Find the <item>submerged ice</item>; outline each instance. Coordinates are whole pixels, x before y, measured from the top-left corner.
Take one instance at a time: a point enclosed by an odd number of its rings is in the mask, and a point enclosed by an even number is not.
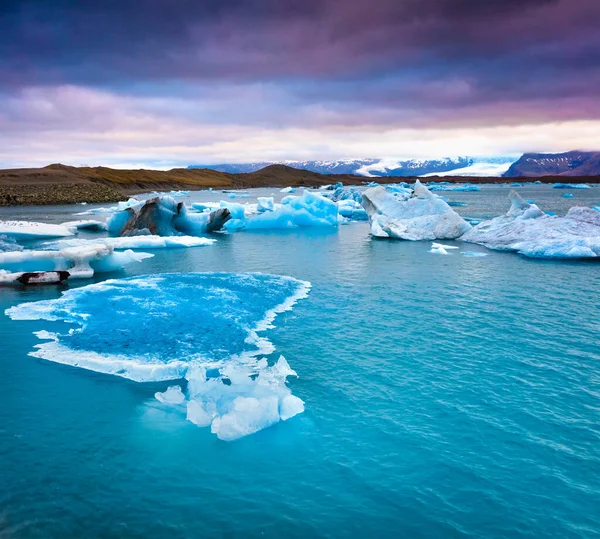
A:
[[[49,360],[143,382],[185,379],[185,384],[173,385],[155,396],[165,405],[181,407],[189,420],[201,426],[209,426],[220,439],[231,440],[251,433],[303,412],[302,400],[292,395],[285,381],[295,374],[283,358],[270,364],[262,355],[270,354],[275,350],[270,341],[258,334],[268,329],[277,314],[290,309],[297,300],[307,296],[310,284],[288,277],[258,274],[194,273],[190,274],[163,274],[106,281],[67,291],[58,299],[21,304],[6,311],[14,320],[45,320],[66,322],[73,328],[62,333],[37,332],[38,337],[44,340],[31,355]]]

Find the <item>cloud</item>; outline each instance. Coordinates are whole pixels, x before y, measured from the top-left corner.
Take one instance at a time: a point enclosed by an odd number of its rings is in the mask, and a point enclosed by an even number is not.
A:
[[[591,141],[597,141],[600,130],[600,121],[571,121],[536,125],[454,128],[381,126],[360,124],[348,127],[340,127],[331,122],[312,126],[308,123],[302,127],[287,125],[257,127],[234,122],[220,123],[188,118],[178,100],[124,97],[116,94],[69,86],[49,89],[44,88],[30,89],[11,101],[9,114],[0,110],[0,167],[43,165],[56,161],[74,165],[93,164],[170,168],[195,163],[240,162],[283,159],[335,158],[369,156],[394,157],[437,157],[468,153],[472,155],[509,154],[535,150],[564,151],[574,147],[586,149]]]
[[[373,154],[388,155],[390,133],[428,133],[432,148],[455,133],[518,126],[534,131],[558,123],[572,125],[600,120],[600,101],[596,90],[600,85],[600,2],[593,0],[310,0],[299,2],[284,0],[87,0],[5,0],[0,7],[0,128],[7,139],[28,136],[29,145],[53,145],[47,134],[85,134],[91,155],[127,154],[144,156],[145,130],[162,133],[166,125],[183,131],[219,156],[240,161],[228,148],[243,152],[250,138],[257,157],[288,150],[290,158],[306,152],[350,155],[367,145],[357,146],[353,140],[380,140],[385,146]],[[600,146],[597,136],[590,132],[585,140],[551,141],[550,146]],[[173,159],[167,138],[152,142],[154,154],[163,160]],[[274,151],[283,132],[282,141],[293,141],[297,146]],[[512,142],[495,139],[497,152],[512,146]],[[102,137],[109,135],[122,142],[114,147]],[[60,159],[60,141],[55,139],[56,155]],[[458,153],[475,153],[467,145]],[[306,141],[295,136],[304,132]],[[563,131],[550,129],[557,136]]]

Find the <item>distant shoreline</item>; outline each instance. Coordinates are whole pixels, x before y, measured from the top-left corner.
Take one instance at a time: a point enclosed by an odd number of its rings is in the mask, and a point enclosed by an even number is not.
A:
[[[63,165],[51,165],[45,168],[0,170],[0,206],[43,205],[56,205],[82,203],[105,203],[116,202],[130,195],[153,191],[223,189],[241,189],[263,187],[316,187],[341,182],[346,185],[362,185],[371,181],[383,184],[405,182],[410,183],[418,179],[424,182],[437,182],[483,184],[501,184],[539,181],[546,184],[557,183],[576,183],[600,184],[600,176],[582,177],[551,176],[518,178],[449,176],[411,177],[379,177],[371,178],[353,175],[326,175],[281,165],[272,165],[256,172],[234,174],[205,169],[173,169],[168,171],[148,170],[123,170],[104,167],[71,167]]]

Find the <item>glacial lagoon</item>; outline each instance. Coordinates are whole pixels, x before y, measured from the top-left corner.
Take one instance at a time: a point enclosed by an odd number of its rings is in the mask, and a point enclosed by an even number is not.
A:
[[[108,373],[31,356],[43,342],[33,332],[67,334],[72,325],[56,320],[18,320],[0,316],[0,417],[0,524],[8,537],[201,537],[205,536],[322,537],[593,537],[600,528],[600,309],[600,267],[596,261],[539,260],[457,241],[442,242],[455,248],[446,257],[430,252],[431,242],[378,240],[370,237],[366,221],[337,226],[286,230],[251,230],[213,234],[214,244],[191,248],[150,250],[154,256],[116,271],[60,285],[0,288],[0,312],[41,301],[54,302],[93,283],[124,282],[176,273],[205,275],[186,290],[167,280],[153,300],[164,305],[169,319],[124,324],[110,296],[92,302],[98,321],[89,342],[98,348],[108,342],[120,354],[132,335],[140,339],[140,328],[156,328],[138,347],[157,356],[179,354],[180,363],[214,348],[224,357],[252,349],[243,332],[264,320],[267,312],[298,293],[302,283],[310,283],[310,290],[272,315],[257,331],[260,355],[271,370],[281,355],[298,376],[287,377],[287,394],[275,383],[277,398],[292,396],[303,401],[304,411],[252,434],[228,441],[187,419],[184,409],[169,402],[168,387],[186,384],[184,370],[143,383],[121,372]],[[443,192],[458,213],[473,222],[506,213],[510,187],[483,186],[479,192]],[[544,210],[563,216],[571,206],[599,206],[600,188],[573,191],[571,199],[560,189],[528,184],[516,190]],[[0,208],[0,219],[21,219],[57,224],[76,219],[106,219],[107,214],[75,215],[95,206]],[[205,297],[204,282],[211,274],[232,275],[261,273],[266,294],[240,288],[234,277],[212,282],[222,295],[209,297],[214,324],[198,309]],[[256,197],[285,196],[276,189],[258,189],[235,195],[217,192],[192,192],[177,198],[187,204],[221,201],[254,202]],[[201,319],[203,332],[197,343],[186,329]],[[98,238],[106,234],[82,230],[77,238]],[[75,335],[73,349],[87,344]],[[157,312],[145,305],[139,316]],[[211,326],[218,329],[213,340],[207,335]],[[228,330],[227,317],[237,322]]]

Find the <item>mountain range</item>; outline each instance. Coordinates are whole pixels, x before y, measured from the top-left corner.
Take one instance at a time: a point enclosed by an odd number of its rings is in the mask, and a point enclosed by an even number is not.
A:
[[[511,165],[504,175],[504,177],[529,177],[552,176],[595,176],[600,175],[600,152],[593,152],[572,151],[568,152],[555,154],[543,153],[526,153],[518,160]]]
[[[190,165],[187,169],[209,169],[231,174],[255,172],[273,164],[281,164],[294,168],[322,174],[351,174],[366,177],[401,177],[457,175],[464,176],[502,176],[516,159],[515,157],[447,157],[439,159],[377,159],[371,158],[332,160],[284,161],[280,162],[270,161],[240,164]]]

